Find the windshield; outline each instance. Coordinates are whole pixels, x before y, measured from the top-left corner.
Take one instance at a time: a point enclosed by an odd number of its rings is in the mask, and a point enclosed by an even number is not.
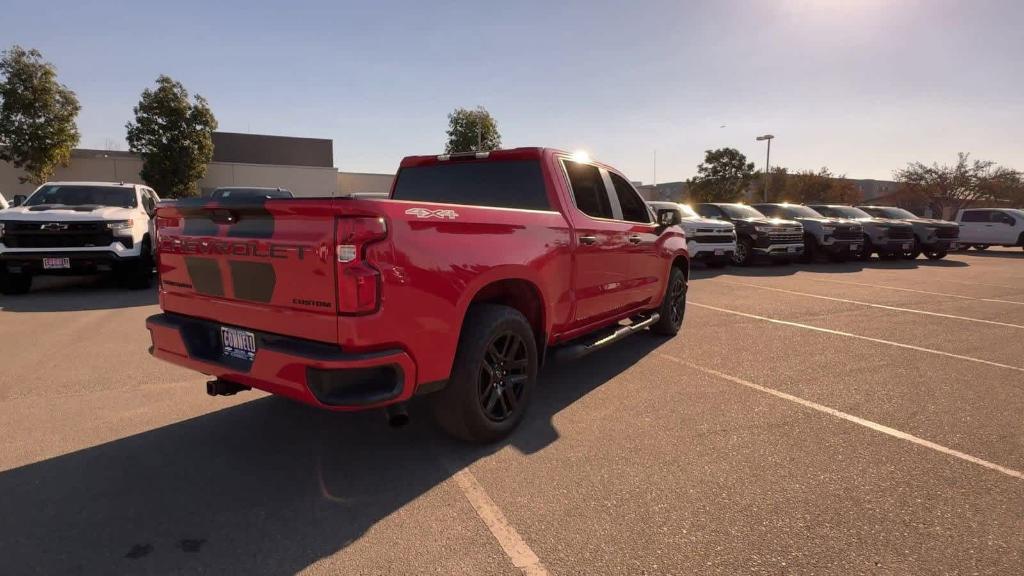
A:
[[[823,218],[822,214],[809,207],[800,205],[776,205],[777,213],[780,217],[791,218]]]
[[[764,218],[764,214],[749,206],[741,204],[723,204],[718,206],[723,212],[731,218]]]
[[[211,199],[240,198],[250,199],[253,198],[293,198],[292,192],[284,189],[264,188],[217,188],[211,195]]]
[[[24,204],[26,206],[53,205],[78,206],[90,205],[129,208],[137,208],[137,201],[134,188],[125,187],[79,185],[49,185],[39,189],[28,198]]]
[[[847,206],[815,206],[814,209],[819,213],[827,217],[855,219],[861,219],[872,218],[872,215],[858,208]]]
[[[686,204],[679,204],[681,212],[683,218],[698,218],[699,216],[690,205]]]
[[[864,211],[874,216],[883,218],[896,219],[917,219],[918,217],[912,213],[904,209],[893,207],[876,208],[863,208]]]

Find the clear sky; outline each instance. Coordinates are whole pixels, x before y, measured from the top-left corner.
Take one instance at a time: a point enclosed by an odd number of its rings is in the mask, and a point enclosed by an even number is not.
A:
[[[271,3],[170,1],[32,2],[5,0],[0,11],[0,44],[37,48],[58,67],[60,79],[77,92],[83,107],[79,120],[83,147],[103,148],[109,140],[124,145],[124,127],[141,92],[163,72],[209,100],[223,131],[332,138],[337,168],[348,171],[393,172],[402,155],[436,153],[443,147],[447,113],[457,106],[484,105],[497,118],[505,147],[537,145],[586,150],[635,179],[651,182],[656,149],[658,182],[691,177],[706,148],[734,145],[762,168],[765,148],[753,137],[773,132],[772,163],[799,169],[825,166],[851,177],[885,179],[908,161],[953,161],[958,150],[1024,170],[1024,1],[868,0],[789,0],[686,2],[488,2],[484,0],[350,3],[339,1]]]

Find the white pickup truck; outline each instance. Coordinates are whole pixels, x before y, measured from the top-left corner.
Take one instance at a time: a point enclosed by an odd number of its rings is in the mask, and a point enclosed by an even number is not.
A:
[[[152,189],[140,184],[96,182],[51,182],[42,185],[26,199],[16,198],[15,207],[0,211],[0,294],[20,294],[30,291],[33,277],[39,275],[114,273],[130,288],[145,288],[150,285],[154,267],[154,224],[152,220],[159,198]]]
[[[646,203],[655,211],[667,209],[676,210],[680,215],[680,226],[685,232],[688,250],[692,261],[701,261],[711,267],[722,267],[731,261],[736,250],[736,234],[735,227],[732,223],[713,219],[703,218],[696,213],[689,205],[663,201],[650,201]]]
[[[1024,246],[1024,210],[1016,209],[989,208],[961,209],[955,218],[960,227],[960,244],[965,249],[973,247],[977,250],[983,250],[993,245],[1000,246]]]

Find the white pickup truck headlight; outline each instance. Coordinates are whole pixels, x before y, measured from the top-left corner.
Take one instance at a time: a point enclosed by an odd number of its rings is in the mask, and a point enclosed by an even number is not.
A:
[[[115,231],[119,231],[130,230],[133,226],[133,220],[123,220],[119,221],[113,221],[107,222],[107,228]]]

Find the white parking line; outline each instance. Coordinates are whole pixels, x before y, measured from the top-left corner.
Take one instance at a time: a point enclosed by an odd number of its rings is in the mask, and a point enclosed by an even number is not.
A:
[[[1024,367],[1013,366],[967,356],[896,342],[824,328],[800,323],[781,320],[698,303],[689,300],[687,305],[690,305],[777,324],[800,328],[836,335],[859,339],[872,342],[923,352],[987,365],[1020,372],[1024,372]]]
[[[1022,286],[1012,286],[979,282],[971,281],[963,281],[940,278],[931,278],[930,281],[935,281],[960,284],[971,286],[983,286],[1016,290],[1020,290]]]
[[[899,287],[866,283],[855,282],[818,278],[808,276],[807,278],[813,281],[876,288],[888,290],[909,292],[940,296],[977,301],[1018,305],[1024,305],[1024,302],[991,298],[983,298],[947,293],[929,291]]]
[[[717,377],[803,406],[842,419],[917,445],[922,446],[1007,475],[1017,479],[1024,480],[1024,472],[1005,467],[982,459],[878,423],[855,416],[805,399],[692,363],[670,355],[662,353],[661,357],[677,363]]]
[[[549,576],[549,573],[532,550],[509,522],[501,510],[490,497],[468,468],[462,468],[453,473],[453,479],[514,566],[527,576]]]
[[[725,280],[717,280],[722,283],[790,294],[814,298],[896,311],[919,314],[958,320],[974,322],[1018,329],[1024,329],[1024,326],[1016,324],[960,316],[934,312],[898,307],[820,295],[748,283],[736,282]]]

